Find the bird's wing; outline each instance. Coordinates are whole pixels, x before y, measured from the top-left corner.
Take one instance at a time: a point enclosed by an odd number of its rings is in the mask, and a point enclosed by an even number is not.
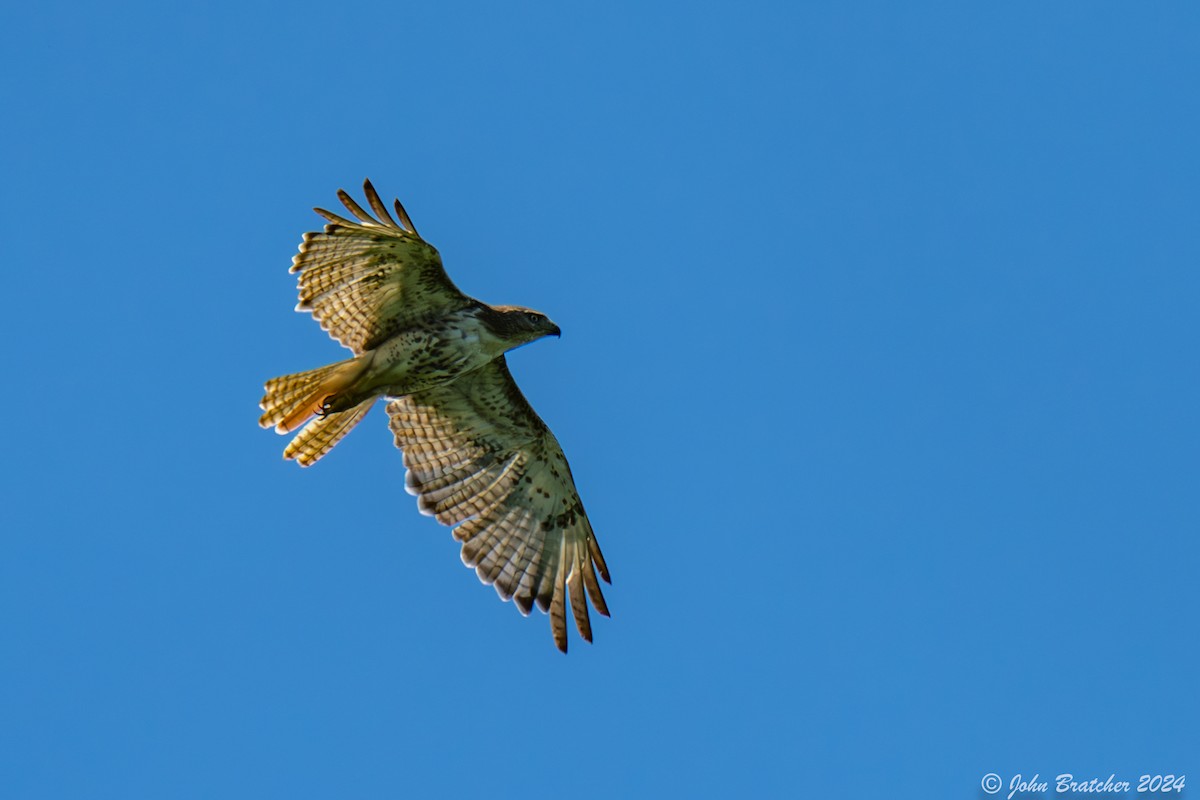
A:
[[[394,221],[369,180],[364,183],[366,198],[376,214],[374,218],[341,189],[337,194],[357,223],[320,208],[314,209],[329,221],[322,232],[306,232],[290,271],[298,273],[299,303],[296,311],[308,311],[334,339],[358,354],[373,348],[393,334],[406,320],[468,305],[472,301],[455,287],[444,271],[438,251],[419,237],[398,199],[394,204],[400,222]]]
[[[608,571],[560,445],[520,392],[502,356],[486,366],[432,389],[389,402],[390,426],[407,468],[406,488],[418,497],[421,511],[454,528],[454,537],[462,542],[462,559],[486,585],[492,583],[503,600],[512,599],[524,615],[535,605],[550,614],[553,637],[560,651],[567,651],[566,609],[567,595],[581,637],[592,640],[585,590],[597,612],[609,616],[596,574],[610,583]]]

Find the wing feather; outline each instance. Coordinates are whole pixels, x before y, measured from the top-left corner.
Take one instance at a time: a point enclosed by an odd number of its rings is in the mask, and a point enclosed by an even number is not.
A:
[[[360,221],[369,225],[382,223],[374,218],[363,209],[345,190],[339,189],[337,193],[338,198],[355,217]]]
[[[564,590],[565,578],[565,561],[560,558],[557,563],[553,584],[552,597],[549,610],[552,632],[556,644],[561,651],[566,652],[567,648],[567,634],[565,616],[566,594]]]
[[[582,579],[592,603],[600,614],[610,616],[597,578],[597,574],[593,562],[594,556],[582,559]],[[607,582],[607,574],[605,570],[604,575]]]
[[[584,590],[581,575],[578,570],[580,565],[574,564],[566,581],[570,594],[570,603],[577,627],[582,638],[589,642],[593,641],[588,610],[587,602],[584,596]]]
[[[549,612],[555,644],[567,651],[566,608],[569,602],[580,636],[591,642],[592,632],[587,606],[589,598],[598,613],[609,615],[597,576],[610,583],[608,572],[559,443],[520,393],[502,356],[488,365],[435,388],[392,400],[387,407],[396,444],[404,451],[407,487],[418,495],[420,507],[446,525],[455,525],[454,537],[462,542],[462,559],[505,600],[511,599],[524,615],[535,606]]]
[[[305,233],[291,270],[298,273],[299,302],[296,310],[309,312],[333,338],[357,354],[376,347],[411,320],[442,311],[451,311],[468,306],[473,302],[456,288],[445,273],[438,251],[418,236],[404,213],[400,218],[411,226],[407,231],[391,217],[369,180],[363,184],[369,204],[379,217],[372,217],[346,191],[338,190],[338,196],[357,222],[319,208],[315,211],[329,221],[322,232]]]
[[[407,230],[415,235],[419,235],[407,212],[398,199],[394,199],[394,207],[401,223]]]
[[[344,226],[353,226],[357,224],[328,210],[318,207],[314,207],[314,212],[326,219],[329,222]]]
[[[371,207],[379,221],[387,226],[399,230],[403,230],[392,218],[386,206],[382,201],[369,179],[364,182],[364,191]]]

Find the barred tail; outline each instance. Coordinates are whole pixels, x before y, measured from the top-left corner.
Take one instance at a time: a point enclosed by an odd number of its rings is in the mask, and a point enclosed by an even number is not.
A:
[[[326,454],[352,429],[363,419],[378,398],[370,397],[355,407],[344,412],[333,413],[318,417],[309,422],[288,445],[284,452],[284,458],[289,460],[293,459],[303,467],[310,466]]]
[[[303,372],[271,379],[265,385],[266,393],[259,405],[265,411],[258,422],[263,427],[274,427],[277,433],[286,433],[296,429],[312,416],[320,412],[327,397],[342,391],[349,387],[365,369],[367,362],[360,357]]]

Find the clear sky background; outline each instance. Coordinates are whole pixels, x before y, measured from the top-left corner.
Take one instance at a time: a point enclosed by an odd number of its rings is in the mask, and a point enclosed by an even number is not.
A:
[[[301,3],[41,3],[10,9],[0,30],[5,406],[0,552],[0,796],[5,798],[762,797],[979,798],[985,773],[1081,777],[1186,773],[1200,792],[1198,657],[1200,325],[1200,13],[1194,3],[1029,2],[673,4]],[[523,390],[563,443],[612,572],[611,618],[560,656],[542,614],[525,619],[462,566],[449,530],[418,514],[380,409],[312,470],[281,461],[285,440],[256,426],[263,380],[345,356],[308,317],[297,314],[290,256],[340,186],[360,195],[363,177],[402,200],[461,288],[482,300],[543,309],[565,330],[509,359]]]

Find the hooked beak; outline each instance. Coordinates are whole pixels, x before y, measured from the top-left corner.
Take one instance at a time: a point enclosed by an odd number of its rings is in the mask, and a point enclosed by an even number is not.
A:
[[[559,326],[555,324],[551,323],[551,327],[547,335],[552,335],[556,337],[561,338],[561,330]]]

